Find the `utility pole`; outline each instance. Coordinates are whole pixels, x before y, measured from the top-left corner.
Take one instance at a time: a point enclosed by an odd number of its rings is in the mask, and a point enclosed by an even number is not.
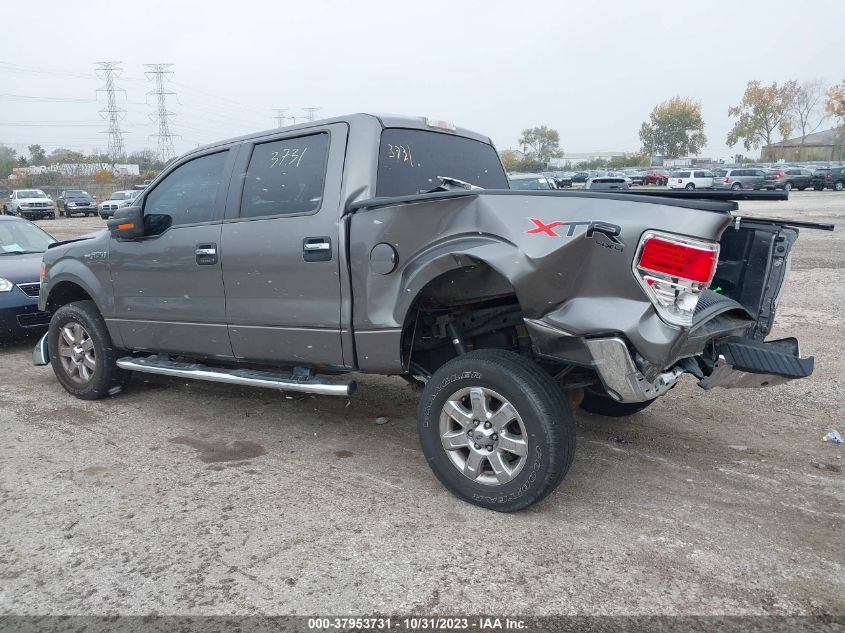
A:
[[[157,109],[155,113],[149,115],[150,119],[158,125],[158,134],[154,135],[158,140],[158,150],[161,160],[168,162],[176,156],[172,138],[179,135],[171,133],[169,119],[176,115],[167,109],[167,95],[175,95],[175,92],[165,89],[165,81],[170,79],[173,71],[169,70],[174,64],[144,64],[149,70],[144,72],[148,80],[155,82],[155,89],[146,94],[156,96],[157,104]]]
[[[122,72],[120,65],[122,62],[111,62],[107,61],[96,63],[96,75],[105,81],[105,85],[96,92],[106,92],[106,107],[98,112],[102,118],[108,121],[110,127],[105,131],[109,134],[108,147],[108,154],[112,161],[118,161],[125,153],[122,133],[119,122],[125,117],[125,109],[117,107],[116,92],[125,92],[125,90],[116,87],[115,82]]]
[[[285,119],[294,117],[288,117],[284,114],[288,111],[288,108],[284,108],[280,109],[275,109],[276,115],[273,117],[276,121],[278,129],[284,127],[285,123],[284,124]]]
[[[313,122],[315,117],[315,112],[321,109],[321,107],[305,107],[301,108],[306,114],[305,119],[310,122]]]

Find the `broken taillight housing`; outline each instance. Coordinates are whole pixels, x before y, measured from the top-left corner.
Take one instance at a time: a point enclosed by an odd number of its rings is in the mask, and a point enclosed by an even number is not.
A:
[[[700,293],[709,286],[715,272],[718,260],[719,244],[656,231],[646,231],[641,239],[634,262],[634,273],[662,319],[670,324],[687,327],[691,326]]]

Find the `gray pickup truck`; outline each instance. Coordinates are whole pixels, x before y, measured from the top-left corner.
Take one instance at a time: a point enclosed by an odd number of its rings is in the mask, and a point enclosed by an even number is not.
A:
[[[789,254],[802,223],[737,217],[735,198],[785,197],[785,193],[512,191],[491,139],[445,123],[418,118],[357,114],[228,140],[193,151],[170,164],[127,208],[118,210],[103,233],[50,247],[43,259],[39,307],[52,313],[50,330],[33,351],[35,364],[51,364],[61,385],[77,398],[94,399],[120,393],[133,371],[345,397],[355,390],[349,372],[398,375],[422,390],[417,422],[423,452],[435,474],[450,491],[472,503],[503,512],[522,509],[550,494],[566,474],[575,450],[574,408],[612,417],[640,412],[689,373],[702,387],[763,387],[810,375],[814,359],[801,357],[795,338],[765,342],[788,270]]]

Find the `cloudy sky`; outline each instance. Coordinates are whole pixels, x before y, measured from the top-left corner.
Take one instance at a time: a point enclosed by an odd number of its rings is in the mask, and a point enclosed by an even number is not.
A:
[[[172,124],[178,152],[215,140],[275,126],[273,109],[288,108],[291,115],[302,116],[301,107],[321,107],[320,117],[365,111],[434,116],[490,135],[500,148],[515,147],[521,128],[543,124],[558,129],[565,151],[637,150],[639,126],[656,104],[677,94],[701,100],[709,143],[704,154],[718,158],[732,154],[724,142],[731,125],[726,109],[740,100],[747,80],[773,81],[822,79],[831,84],[845,79],[845,39],[842,27],[842,0],[814,0],[812,6],[792,1],[676,2],[527,3],[439,1],[220,1],[148,0],[144,2],[41,0],[4,6],[2,49],[0,53],[0,141],[20,148],[35,142],[47,148],[106,149],[108,139],[97,111],[105,105],[94,67],[99,60],[121,61],[125,141],[128,150],[154,146],[153,103],[143,64],[173,63],[171,110],[177,115]]]

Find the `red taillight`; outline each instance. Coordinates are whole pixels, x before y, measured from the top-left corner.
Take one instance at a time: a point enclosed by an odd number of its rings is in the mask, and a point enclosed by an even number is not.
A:
[[[784,178],[785,173],[781,171],[777,171],[776,173],[776,177],[779,179]]]
[[[728,176],[724,177],[724,183],[726,184],[730,183],[730,177],[726,177]]]
[[[705,284],[711,281],[715,270],[718,257],[718,250],[709,248],[701,248],[680,242],[671,241],[658,237],[648,237],[643,245],[638,268]]]

